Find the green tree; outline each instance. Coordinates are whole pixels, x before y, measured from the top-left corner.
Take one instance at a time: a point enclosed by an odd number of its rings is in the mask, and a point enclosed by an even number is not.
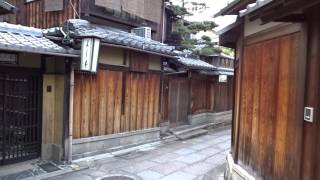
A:
[[[211,30],[217,26],[216,22],[211,21],[197,22],[186,22],[183,17],[193,15],[188,12],[184,6],[185,4],[184,0],[181,0],[183,6],[173,6],[174,15],[176,20],[176,26],[175,30],[172,34],[178,39],[180,43],[179,43],[177,48],[181,50],[188,50],[192,52],[197,55],[201,55],[208,56],[217,53],[224,53],[228,55],[232,55],[232,49],[225,49],[222,47],[217,46],[217,44],[212,43],[211,38],[207,36],[203,36],[200,41],[195,40],[191,39],[191,35],[203,31]],[[199,3],[195,2],[190,2],[194,5],[199,5],[207,8],[206,3]],[[176,37],[179,36],[179,38]],[[201,48],[198,47],[201,46]]]

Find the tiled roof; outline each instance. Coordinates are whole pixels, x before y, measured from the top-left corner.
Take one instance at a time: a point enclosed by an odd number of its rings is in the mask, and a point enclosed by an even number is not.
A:
[[[157,53],[167,55],[173,55],[174,47],[166,45],[156,41],[149,39],[137,36],[131,33],[126,32],[113,28],[105,26],[101,26],[93,24],[85,20],[75,19],[69,19],[64,25],[63,30],[70,35],[71,38],[75,38],[94,37],[101,39],[102,43],[105,43],[117,45],[124,46],[145,51]],[[48,29],[46,33],[51,33],[59,29],[55,28],[53,29]]]
[[[247,5],[246,9],[244,9],[239,12],[239,16],[242,17],[251,13],[252,12],[253,12],[265,6],[273,1],[274,0],[258,0],[254,3],[250,4]]]
[[[0,14],[14,13],[16,11],[16,7],[9,3],[3,0],[0,0]]]
[[[41,29],[38,29],[19,25],[15,25],[6,23],[0,23],[0,49],[3,50],[21,51],[25,52],[45,54],[67,54],[74,53],[72,49],[66,49],[62,47],[51,41],[43,36]]]
[[[185,66],[190,69],[203,70],[215,70],[216,68],[216,67],[210,64],[199,59],[188,58],[184,57],[177,57],[177,60],[176,61],[181,64]]]
[[[234,76],[234,70],[232,69],[227,69],[229,70],[223,69],[225,70],[221,69],[218,69],[214,71],[207,71],[201,70],[200,72],[201,74],[210,75],[223,75]]]

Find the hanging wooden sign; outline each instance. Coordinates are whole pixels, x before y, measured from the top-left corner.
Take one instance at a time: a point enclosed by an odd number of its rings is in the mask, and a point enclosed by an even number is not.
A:
[[[100,44],[100,39],[92,38],[85,38],[82,40],[81,55],[81,65],[80,70],[85,71],[87,71],[95,73],[97,72],[98,61]]]

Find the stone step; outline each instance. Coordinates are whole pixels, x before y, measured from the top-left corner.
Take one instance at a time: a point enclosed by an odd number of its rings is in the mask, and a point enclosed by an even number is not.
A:
[[[180,140],[185,140],[200,136],[208,134],[208,130],[202,129],[198,129],[196,130],[192,130],[188,132],[185,132],[181,134],[176,135],[176,137]]]
[[[199,125],[184,125],[179,127],[173,128],[172,128],[169,130],[172,134],[176,136],[191,132],[192,131],[194,131],[207,128],[208,126],[208,124],[203,124]]]

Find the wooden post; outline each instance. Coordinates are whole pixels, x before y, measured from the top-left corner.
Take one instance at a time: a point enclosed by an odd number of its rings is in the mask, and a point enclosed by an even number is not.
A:
[[[308,20],[309,28],[308,26],[309,40],[308,45],[306,49],[308,49],[307,70],[307,75],[305,99],[305,106],[310,107],[314,107],[315,111],[315,122],[313,123],[304,122],[303,131],[303,140],[302,167],[302,175],[299,179],[315,179],[319,178],[319,173],[316,168],[319,157],[318,153],[319,151],[319,129],[320,125],[319,120],[319,104],[320,78],[319,80],[320,75],[319,71],[320,65],[319,57],[320,57],[319,51],[320,45],[320,25],[319,20],[315,17],[319,17],[319,12],[314,8],[312,12],[308,16]]]

